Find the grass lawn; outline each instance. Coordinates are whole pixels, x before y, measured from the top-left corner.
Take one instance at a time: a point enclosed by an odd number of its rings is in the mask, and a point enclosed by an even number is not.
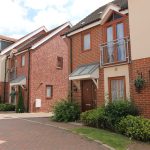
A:
[[[100,129],[93,128],[87,127],[82,127],[80,128],[76,128],[72,130],[74,132],[79,134],[83,134],[83,136],[91,138],[94,140],[98,140],[102,142],[104,144],[106,144],[112,147],[117,150],[125,150],[127,149],[129,144],[131,144],[132,141],[128,138],[119,134],[118,134],[104,130]]]

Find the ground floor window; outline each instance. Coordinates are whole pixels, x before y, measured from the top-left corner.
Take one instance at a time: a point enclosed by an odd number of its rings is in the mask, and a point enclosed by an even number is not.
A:
[[[121,77],[115,77],[109,78],[109,91],[110,99],[113,101],[123,99],[125,99],[126,95],[126,91],[125,88],[126,90],[125,85],[125,77],[123,76]]]

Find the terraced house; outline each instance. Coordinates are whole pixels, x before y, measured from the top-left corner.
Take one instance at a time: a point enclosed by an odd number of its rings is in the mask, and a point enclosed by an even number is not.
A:
[[[131,1],[131,15],[128,6],[128,0],[116,0],[99,8],[78,23],[69,30],[65,35],[70,38],[71,43],[70,54],[70,64],[71,73],[69,79],[71,82],[71,87],[72,95],[81,106],[83,112],[84,111],[106,104],[110,101],[114,101],[120,99],[132,100],[136,103],[140,110],[142,114],[146,117],[150,117],[150,64],[149,59],[150,61],[149,49],[144,48],[143,44],[137,40],[136,34],[133,27],[137,25],[136,32],[140,31],[137,36],[143,35],[140,26],[141,24],[139,15],[141,18],[140,2]],[[139,89],[137,83],[140,79],[141,86]],[[143,16],[144,23],[146,24],[146,21]],[[131,33],[129,30],[131,24]],[[134,16],[137,12],[137,17]],[[138,21],[135,20],[139,17]],[[130,32],[131,36],[132,39],[130,39]],[[139,48],[136,44],[140,45]]]
[[[19,39],[13,44],[1,51],[1,55],[7,55],[6,63],[7,61],[6,73],[8,77],[9,91],[9,97],[8,101],[4,98],[6,102],[17,104],[18,94],[18,88],[21,87],[22,89],[24,99],[24,103],[26,111],[31,112],[37,112],[41,111],[46,112],[51,111],[54,104],[57,101],[68,96],[68,48],[69,46],[68,39],[64,39],[60,36],[69,30],[71,26],[68,22],[49,31],[43,26],[36,30]],[[16,93],[12,96],[10,96],[14,93]],[[4,90],[7,91],[7,89]]]
[[[0,56],[0,102],[3,102],[5,96],[8,100],[8,93],[6,93],[4,89],[6,88],[8,92],[8,82],[4,82],[8,79],[6,79],[5,70],[4,72],[6,63],[5,61],[6,59],[6,55],[2,55],[4,56]],[[1,52],[1,51],[5,49],[7,47],[11,45],[15,42],[16,42],[16,39],[15,39],[1,35],[0,36],[0,54]]]

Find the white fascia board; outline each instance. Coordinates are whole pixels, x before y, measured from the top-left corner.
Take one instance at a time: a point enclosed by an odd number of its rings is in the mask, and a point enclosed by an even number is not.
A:
[[[67,35],[69,37],[73,35],[83,31],[89,29],[98,25],[102,25],[102,20],[95,22],[88,25],[82,28],[80,28],[72,32]],[[101,14],[104,15],[103,17],[105,16],[106,17],[105,15],[107,15],[107,16],[111,14],[107,14],[108,12],[111,13],[111,9],[112,10],[116,11],[122,14],[128,14],[128,9],[121,11],[119,11],[120,9],[121,8],[113,4],[109,5],[105,10],[104,13],[107,13],[105,14]],[[107,8],[107,12],[105,12],[106,10]],[[65,39],[65,36],[64,37]]]
[[[82,28],[76,30],[72,32],[67,35],[68,37],[83,31],[91,28],[101,24],[101,21],[96,21],[98,22],[95,22]]]
[[[112,10],[119,12],[120,9],[122,9],[118,6],[111,3],[111,4],[107,6],[101,16],[102,21],[104,19],[107,14],[108,16],[109,11]]]
[[[83,75],[79,76],[69,77],[69,80],[77,80],[88,79],[92,77],[89,75]]]
[[[72,26],[70,22],[68,22],[62,26],[47,36],[32,46],[31,49],[35,49],[36,48],[48,40],[55,35],[68,26],[72,27],[70,26]]]
[[[36,30],[32,33],[27,36],[26,36],[20,40],[19,40],[13,44],[3,50],[0,54],[1,55],[3,55],[8,52],[15,48],[17,46],[24,42],[30,38],[43,30],[46,32],[48,32],[48,30],[44,27],[46,26],[44,26],[40,27],[40,28]]]
[[[128,9],[124,10],[119,12],[122,14],[124,14],[124,15],[129,13]]]

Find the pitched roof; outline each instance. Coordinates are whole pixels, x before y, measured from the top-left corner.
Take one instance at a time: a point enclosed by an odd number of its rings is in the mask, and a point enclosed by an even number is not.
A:
[[[55,35],[59,32],[66,27],[70,25],[68,22],[66,23],[65,23],[55,28],[54,28],[51,30],[47,32],[41,33],[39,33],[27,41],[26,41],[17,47],[16,48],[16,53],[26,50],[29,48],[33,49],[39,46],[50,38]]]
[[[48,32],[47,31],[47,29],[43,26],[39,28],[30,33],[23,37],[18,40],[13,44],[1,51],[0,55],[3,55],[9,52],[13,49],[17,47],[18,46],[31,38],[42,31]]]
[[[124,10],[128,8],[128,0],[114,0],[114,1],[103,6],[99,8],[90,14],[78,23],[71,28],[67,33],[67,34],[72,32],[83,27],[95,22],[101,20],[101,14],[110,3],[111,5],[111,3],[116,5],[120,7],[122,11],[123,10]]]
[[[33,45],[32,45],[31,49],[34,49],[42,44],[57,34],[64,29],[69,26],[69,27],[73,26],[69,23],[71,22],[67,22],[55,28],[50,31],[49,32],[48,34],[39,41]]]

